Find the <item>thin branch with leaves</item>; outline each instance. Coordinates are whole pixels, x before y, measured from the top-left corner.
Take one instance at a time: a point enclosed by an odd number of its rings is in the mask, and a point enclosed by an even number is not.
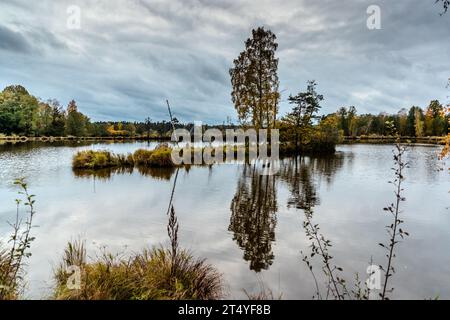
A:
[[[24,199],[16,199],[16,213],[14,223],[7,222],[13,228],[13,232],[9,240],[11,244],[7,254],[5,250],[0,252],[0,300],[7,299],[15,299],[21,291],[24,279],[23,273],[24,263],[24,259],[31,257],[29,250],[32,242],[36,239],[31,235],[31,231],[34,226],[33,219],[36,213],[34,205],[35,203],[35,196],[29,193],[27,184],[24,179],[18,179],[13,183],[20,188],[19,194]],[[25,222],[20,215],[20,207],[22,203],[27,209],[27,214]]]
[[[392,215],[393,221],[390,225],[386,226],[386,229],[389,236],[389,239],[387,244],[380,243],[379,245],[387,250],[387,265],[385,268],[380,266],[385,273],[383,288],[380,296],[383,300],[388,299],[387,294],[393,291],[393,288],[388,288],[388,283],[390,278],[395,272],[393,265],[393,260],[396,256],[394,249],[399,242],[398,238],[404,238],[405,236],[409,236],[409,233],[400,227],[405,222],[399,218],[402,212],[399,205],[407,199],[401,194],[404,190],[402,187],[402,183],[405,179],[404,175],[404,171],[408,166],[407,162],[404,161],[404,155],[407,149],[407,147],[400,144],[398,141],[394,150],[394,155],[393,157],[395,165],[392,169],[395,175],[395,179],[389,182],[395,186],[394,195],[395,193],[395,202],[382,209]]]
[[[342,268],[332,264],[333,257],[330,255],[328,249],[332,246],[331,241],[325,238],[323,234],[319,232],[320,228],[318,224],[313,224],[312,219],[313,215],[312,210],[308,209],[305,212],[305,218],[303,225],[306,235],[311,242],[310,246],[311,252],[309,256],[301,252],[303,261],[304,261],[312,274],[316,285],[316,295],[318,299],[323,299],[323,295],[321,294],[315,273],[313,271],[312,263],[310,259],[317,255],[321,258],[323,265],[322,269],[327,279],[327,286],[326,284],[327,292],[325,298],[328,299],[331,294],[334,299],[339,300],[344,300],[348,293],[346,286],[346,280],[341,276],[339,276],[339,272],[343,272]]]

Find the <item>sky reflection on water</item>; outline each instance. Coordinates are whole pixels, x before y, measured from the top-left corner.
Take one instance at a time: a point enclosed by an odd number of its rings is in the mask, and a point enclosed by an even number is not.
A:
[[[322,232],[333,242],[332,253],[338,265],[343,267],[348,280],[352,280],[356,271],[365,278],[365,271],[371,256],[375,263],[384,263],[383,250],[377,244],[387,239],[384,228],[389,219],[381,209],[394,200],[393,187],[386,182],[392,177],[392,145],[340,145],[335,157],[285,159],[278,175],[272,177],[262,176],[251,166],[226,164],[180,170],[174,202],[180,225],[180,244],[214,264],[224,274],[230,298],[245,298],[243,288],[250,292],[258,290],[262,281],[276,294],[291,299],[310,299],[314,293],[314,284],[309,272],[301,260],[300,251],[308,251],[308,241],[302,228],[305,208],[314,211],[314,221],[320,224]],[[87,240],[88,252],[93,257],[102,245],[115,252],[139,250],[143,247],[168,243],[166,231],[166,213],[175,170],[105,170],[96,174],[71,171],[71,158],[77,150],[86,148],[107,149],[117,152],[130,152],[141,147],[153,148],[157,144],[133,143],[82,145],[0,145],[0,234],[4,239],[10,232],[6,222],[14,216],[16,192],[11,183],[15,177],[26,176],[32,193],[37,195],[36,236],[28,269],[29,297],[45,297],[51,287],[51,273],[67,241],[79,237]],[[447,245],[450,241],[449,176],[436,159],[438,148],[427,146],[412,147],[407,156],[411,167],[406,171],[404,212],[405,227],[412,235],[398,246],[398,257],[395,261],[397,272],[391,281],[395,288],[393,298],[450,298],[450,287],[447,280],[450,275],[450,256]]]

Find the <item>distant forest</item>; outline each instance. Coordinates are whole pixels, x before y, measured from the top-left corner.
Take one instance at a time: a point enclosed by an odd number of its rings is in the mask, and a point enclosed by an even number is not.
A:
[[[29,93],[23,86],[13,85],[5,88],[0,94],[0,134],[7,135],[40,136],[90,136],[95,137],[128,136],[169,137],[173,128],[170,121],[152,121],[149,117],[140,122],[119,121],[107,122],[92,122],[89,117],[80,112],[75,101],[70,101],[67,107],[63,107],[56,99],[42,101]],[[335,124],[343,136],[377,135],[390,135],[389,122],[394,123],[396,130],[400,135],[412,137],[433,136],[445,136],[448,131],[450,115],[446,112],[446,108],[438,100],[433,100],[426,107],[413,106],[409,109],[402,109],[395,114],[381,113],[376,115],[370,114],[358,114],[356,108],[352,106],[341,108],[334,113],[318,117],[322,120],[332,117]],[[174,117],[174,123],[177,128],[185,128],[189,130],[193,127],[193,123],[181,123]],[[222,126],[213,126],[221,128],[232,128],[236,127],[228,122]]]
[[[55,137],[68,136],[82,137],[86,136],[93,137],[103,137],[120,136],[124,137],[147,136],[151,138],[170,137],[173,127],[171,121],[152,121],[150,117],[146,118],[139,122],[121,121],[101,121],[93,122],[85,115],[79,111],[77,103],[73,100],[68,103],[67,107],[63,107],[58,100],[53,99],[45,101],[42,101],[30,94],[23,86],[17,85],[13,85],[5,88],[0,94],[0,134],[7,135],[36,136],[51,136]],[[180,123],[177,118],[173,118],[173,122],[176,128],[184,128],[191,130],[194,124],[190,123]]]

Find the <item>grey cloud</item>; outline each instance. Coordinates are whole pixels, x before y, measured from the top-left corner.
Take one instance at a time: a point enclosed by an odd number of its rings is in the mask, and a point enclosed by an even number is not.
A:
[[[52,32],[41,28],[39,28],[31,31],[27,32],[26,36],[28,36],[34,44],[36,48],[40,48],[41,50],[45,49],[58,50],[63,50],[68,49],[67,45]]]
[[[64,42],[60,41],[53,33],[41,28],[35,28],[32,30],[25,30],[15,31],[5,26],[0,25],[0,49],[17,53],[40,55],[46,50],[51,50],[68,49]]]
[[[87,0],[38,1],[9,0],[0,4],[0,18],[8,27],[0,28],[0,39],[9,39],[0,44],[0,61],[10,61],[8,65],[0,63],[0,84],[22,83],[31,87],[33,93],[44,98],[56,97],[66,103],[71,97],[78,101],[81,109],[95,120],[129,119],[138,120],[148,116],[158,120],[167,119],[164,101],[167,97],[174,106],[175,113],[182,121],[199,120],[221,123],[227,116],[236,116],[230,98],[230,84],[228,72],[233,60],[243,48],[252,28],[262,25],[274,31],[278,37],[279,75],[282,94],[281,113],[288,110],[286,99],[288,95],[304,89],[308,79],[318,80],[320,90],[325,96],[323,112],[331,112],[342,106],[355,105],[360,112],[394,112],[411,104],[425,106],[432,98],[443,99],[447,96],[445,85],[450,68],[450,13],[439,17],[440,9],[432,0],[377,0],[381,8],[382,29],[371,31],[366,28],[366,8],[374,2],[367,0],[336,1],[332,0],[244,1],[212,0],[99,0],[94,3]],[[79,5],[82,11],[82,30],[68,30],[65,26],[67,5]]]
[[[19,53],[25,53],[31,51],[31,47],[26,39],[20,32],[14,31],[4,26],[0,25],[0,49],[2,49]]]

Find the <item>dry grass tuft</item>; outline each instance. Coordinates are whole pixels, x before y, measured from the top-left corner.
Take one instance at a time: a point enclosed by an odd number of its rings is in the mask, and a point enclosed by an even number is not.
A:
[[[222,277],[215,268],[208,264],[203,260],[196,259],[185,250],[178,251],[174,261],[170,250],[162,248],[147,250],[134,254],[129,259],[105,253],[95,261],[87,263],[86,258],[86,251],[82,242],[69,243],[64,253],[62,262],[55,273],[56,286],[53,298],[65,300],[143,300],[166,299],[219,299],[222,295]],[[67,267],[73,265],[80,266],[82,271],[81,288],[77,290],[69,290],[66,285],[70,275],[66,273]]]

